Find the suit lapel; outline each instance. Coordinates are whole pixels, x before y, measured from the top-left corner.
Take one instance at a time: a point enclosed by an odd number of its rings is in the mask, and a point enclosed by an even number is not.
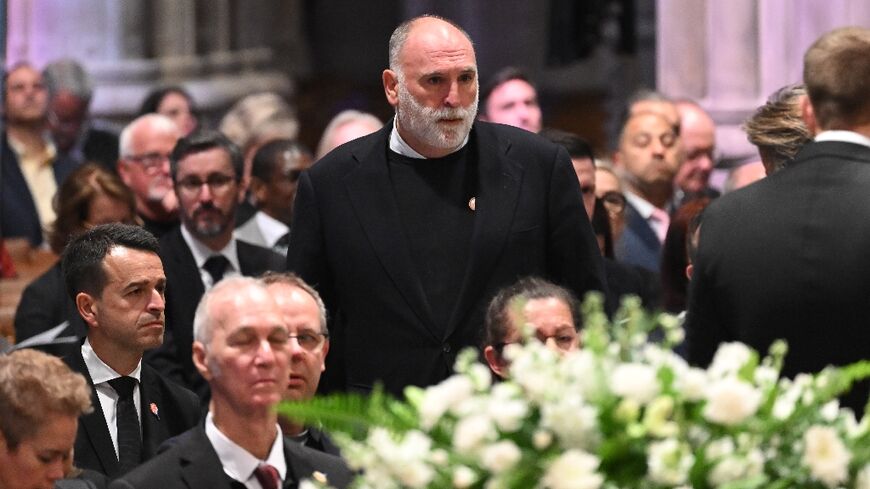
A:
[[[179,274],[178,286],[191,287],[193,290],[178,291],[179,294],[183,294],[190,297],[201,297],[205,291],[200,272],[195,260],[183,237],[179,226],[171,232],[169,244],[172,249],[166,251],[171,253],[171,257],[174,262],[175,272]],[[191,304],[195,308],[197,304]],[[183,303],[192,301],[182,301]]]
[[[510,231],[517,205],[523,174],[523,169],[520,163],[512,159],[509,153],[511,145],[510,141],[500,141],[492,138],[476,124],[475,129],[477,144],[478,180],[474,226],[468,263],[460,293],[457,299],[445,337],[449,337],[465,317],[469,309],[477,300],[483,287],[486,282]]]
[[[626,208],[626,227],[634,232],[640,241],[642,241],[648,248],[656,251],[660,249],[661,244],[655,232],[650,226],[648,222],[643,218],[633,206],[629,203]]]
[[[387,158],[387,139],[392,124],[388,124],[381,132],[382,137],[374,139],[372,145],[354,156],[359,163],[356,169],[348,173],[344,180],[353,207],[357,210],[356,215],[380,263],[410,307],[436,340],[441,341],[439,330],[436,326],[410,253],[410,246],[405,235],[389,176]]]
[[[202,425],[198,425],[191,434],[190,440],[185,443],[184,448],[180,454],[181,468],[181,474],[187,486],[191,488],[212,488],[227,487],[228,476],[223,471],[221,462],[209,440]]]
[[[85,376],[91,388],[93,411],[80,417],[79,437],[83,432],[103,468],[105,474],[111,477],[118,475],[119,468],[115,449],[110,436],[106,420],[92,380],[80,351],[70,357],[70,366],[76,371]]]
[[[160,409],[162,405],[162,393],[157,381],[155,372],[151,370],[148,366],[143,364],[141,372],[140,395],[140,403],[144,459],[149,459],[155,455],[160,444],[170,436],[166,426],[166,422],[160,418],[161,414]]]

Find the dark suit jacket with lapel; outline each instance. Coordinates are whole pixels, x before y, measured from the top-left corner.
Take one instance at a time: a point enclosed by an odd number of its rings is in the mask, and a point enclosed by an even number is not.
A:
[[[790,376],[800,372],[816,372],[830,364],[841,365],[870,357],[870,299],[870,191],[870,147],[842,142],[808,143],[787,168],[747,187],[720,197],[705,210],[701,227],[699,249],[691,286],[687,322],[688,355],[691,362],[704,365],[708,364],[721,341],[742,341],[764,353],[775,339],[784,338],[789,342],[783,373]],[[865,385],[846,399],[848,404],[863,411],[868,391]]]
[[[408,385],[431,385],[450,375],[458,350],[480,344],[484,311],[495,291],[525,276],[537,275],[565,285],[579,295],[605,288],[601,258],[583,207],[578,183],[566,151],[524,130],[496,124],[475,123],[468,147],[477,149],[478,177],[475,217],[467,269],[449,324],[436,326],[413,262],[390,181],[387,156],[391,123],[380,131],[347,144],[329,154],[302,175],[298,184],[287,267],[318,288],[332,317],[331,344],[325,375],[321,382],[322,390],[370,390],[375,382],[383,382],[388,391],[398,394]]]
[[[204,399],[209,387],[196,370],[191,357],[193,338],[193,321],[196,308],[204,292],[204,287],[199,270],[193,256],[180,231],[179,226],[162,237],[160,243],[160,254],[167,279],[166,296],[166,332],[162,346],[146,353],[145,360],[170,378],[192,389]],[[242,276],[257,276],[269,270],[283,271],[285,267],[284,258],[268,249],[237,240],[237,252]]]
[[[147,460],[155,456],[158,448],[163,441],[186,431],[196,425],[201,413],[199,399],[194,393],[161,377],[159,373],[144,363],[141,370],[140,387],[141,425],[143,441],[143,460]],[[113,478],[120,475],[116,453],[109,432],[91,377],[80,353],[64,358],[71,369],[85,376],[92,389],[93,413],[81,416],[76,438],[74,460],[77,467],[97,471]],[[157,415],[152,410],[152,405],[157,409]]]
[[[87,327],[77,310],[75,304],[67,293],[60,262],[59,262],[26,287],[16,310],[14,322],[16,341],[20,342],[57,326],[64,321],[69,321],[69,325],[59,336],[76,336],[82,339],[87,335]],[[79,350],[81,343],[71,343],[68,348],[60,348],[60,356],[65,356]]]
[[[625,227],[621,236],[615,246],[615,256],[621,262],[642,267],[648,270],[658,273],[660,269],[661,253],[661,244],[655,232],[646,221],[631,204],[627,203],[625,211]]]
[[[148,489],[152,488],[167,489],[201,489],[244,488],[243,484],[233,480],[224,473],[222,465],[202,426],[197,426],[182,437],[179,444],[132,471],[120,479],[114,481],[109,487],[116,489]],[[345,464],[340,458],[317,451],[285,439],[284,450],[288,468],[288,476],[285,481],[284,488],[295,488],[300,480],[310,477],[315,470],[326,475],[331,487],[342,488],[347,487],[353,476]]]

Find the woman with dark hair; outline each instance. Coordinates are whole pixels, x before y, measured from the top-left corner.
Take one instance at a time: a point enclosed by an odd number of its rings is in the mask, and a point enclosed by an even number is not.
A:
[[[143,101],[138,116],[150,113],[156,113],[167,116],[176,123],[183,136],[186,136],[196,130],[199,124],[196,113],[196,108],[192,97],[182,86],[167,86],[152,90]]]
[[[89,163],[79,167],[69,175],[56,194],[54,205],[57,218],[47,240],[56,254],[61,254],[70,238],[96,225],[114,222],[136,223],[134,194],[116,176],[97,164]],[[15,315],[14,324],[17,342],[52,329],[67,321],[68,325],[55,336],[76,336],[82,339],[86,334],[86,328],[65,288],[60,261],[24,289]],[[65,352],[58,349],[57,354]]]
[[[691,225],[711,201],[711,198],[703,197],[688,201],[673,214],[663,246],[661,268],[662,306],[665,311],[673,313],[679,313],[686,310],[689,279],[687,268],[690,263],[690,256],[688,249]]]

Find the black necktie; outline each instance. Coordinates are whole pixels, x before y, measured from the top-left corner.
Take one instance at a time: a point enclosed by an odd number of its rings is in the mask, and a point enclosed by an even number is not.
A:
[[[268,464],[260,464],[255,470],[254,474],[263,489],[277,489],[281,486],[280,476],[276,468]]]
[[[128,376],[124,376],[107,381],[118,394],[117,409],[117,428],[118,454],[120,473],[125,473],[141,464],[142,444],[138,414],[135,407],[133,396],[136,379]]]
[[[213,280],[213,285],[217,284],[222,278],[229,263],[229,261],[224,255],[213,255],[207,259],[203,266],[203,267],[211,276]]]
[[[283,235],[276,241],[275,245],[278,246],[283,247],[285,248],[289,246],[290,233],[289,231]]]

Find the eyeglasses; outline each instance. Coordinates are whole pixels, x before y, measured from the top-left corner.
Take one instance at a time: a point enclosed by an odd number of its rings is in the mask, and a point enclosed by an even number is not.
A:
[[[625,211],[626,203],[626,199],[623,194],[616,191],[608,191],[600,198],[607,211],[612,214],[620,214]]]
[[[571,333],[567,334],[561,332],[553,335],[543,335],[536,333],[535,336],[541,343],[546,343],[553,338],[556,348],[562,351],[570,351],[577,345],[577,333]],[[498,355],[502,355],[505,347],[510,344],[525,344],[525,340],[516,340],[518,341],[502,342],[496,343],[492,345]]]
[[[226,192],[230,189],[231,185],[235,183],[236,179],[232,176],[219,173],[210,174],[207,179],[203,181],[196,177],[191,177],[180,180],[176,184],[182,192],[190,196],[195,196],[200,194],[203,185],[207,185],[212,194],[222,194]]]
[[[310,352],[317,352],[322,348],[328,338],[328,333],[301,332],[303,333],[291,334],[287,336],[288,339],[295,338],[300,347]]]
[[[132,161],[140,165],[147,174],[155,174],[160,171],[169,160],[169,154],[153,153],[148,153],[141,155],[133,155],[125,156],[124,159],[128,161]]]

